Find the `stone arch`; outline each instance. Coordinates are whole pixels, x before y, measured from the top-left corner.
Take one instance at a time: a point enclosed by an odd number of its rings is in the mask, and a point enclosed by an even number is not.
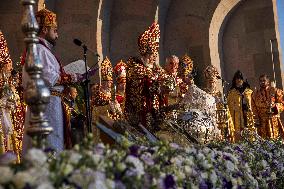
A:
[[[278,52],[276,36],[277,30],[275,26],[277,22],[274,17],[275,13],[273,9],[273,4],[271,0],[252,0],[248,1],[244,1],[232,14],[226,24],[222,38],[222,44],[221,65],[223,72],[223,78],[230,82],[236,70],[240,70],[243,74],[245,80],[246,78],[252,88],[257,88],[259,85],[258,77],[263,74],[267,74],[272,80],[276,81],[277,87],[282,87],[281,75],[281,71]]]
[[[275,1],[273,0],[256,1],[234,0],[221,0],[214,12],[209,29],[209,43],[211,63],[213,65],[221,72],[223,78],[229,80],[233,77],[234,72],[239,69],[244,72],[244,76],[250,81],[251,87],[258,87],[258,76],[264,73],[268,74],[271,78],[275,78],[278,87],[282,88],[283,79],[281,78],[282,72],[281,62],[279,59],[279,55],[280,47],[276,44],[271,52],[270,40],[276,39],[279,40],[277,24],[277,13],[275,10]],[[246,24],[240,29],[234,29],[234,25],[239,25],[241,24]],[[252,26],[249,22],[255,23]],[[235,52],[240,53],[238,56]],[[234,49],[239,47],[239,50]],[[230,66],[227,65],[230,61]],[[272,53],[273,55],[273,62],[272,59]],[[265,17],[265,19],[260,19]]]
[[[96,34],[97,38],[96,43],[96,48],[98,53],[101,57],[101,59],[105,58],[106,56],[110,56],[110,25],[111,13],[113,4],[113,0],[99,0],[99,4],[97,22],[96,20],[97,28]]]
[[[209,29],[209,46],[210,52],[211,64],[217,68],[219,72],[223,75],[222,72],[223,70],[221,69],[222,49],[221,45],[224,27],[225,26],[228,19],[237,6],[244,0],[221,0],[221,1],[216,8],[211,21]]]

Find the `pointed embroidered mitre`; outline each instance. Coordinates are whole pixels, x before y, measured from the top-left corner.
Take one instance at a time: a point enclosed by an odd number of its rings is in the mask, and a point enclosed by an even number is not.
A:
[[[106,57],[101,64],[101,73],[102,81],[108,81],[113,80],[113,70],[112,65],[109,59],[107,58],[109,57]]]
[[[192,73],[193,69],[193,62],[191,58],[186,54],[180,59],[179,70],[179,72],[178,70],[180,76],[187,76]]]
[[[12,65],[12,62],[9,51],[7,44],[7,43],[1,30],[0,31],[0,66],[4,65],[2,64],[6,64],[11,63]]]
[[[46,9],[41,9],[43,10],[38,11],[35,16],[36,16],[36,19],[40,27],[57,27],[57,25],[56,14]]]
[[[117,83],[126,83],[126,63],[124,63],[121,59],[120,62],[118,62],[114,68],[114,71],[116,78]]]
[[[148,53],[152,53],[157,54],[158,52],[159,47],[159,43],[160,33],[159,26],[158,24],[154,22],[146,31],[139,36],[138,41],[138,45],[140,53],[142,56]]]

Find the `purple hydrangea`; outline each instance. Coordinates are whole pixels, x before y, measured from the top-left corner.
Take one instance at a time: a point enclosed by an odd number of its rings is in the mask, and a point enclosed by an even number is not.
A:
[[[172,189],[176,188],[176,184],[173,176],[171,175],[166,175],[166,177],[164,179],[164,183],[165,189]]]

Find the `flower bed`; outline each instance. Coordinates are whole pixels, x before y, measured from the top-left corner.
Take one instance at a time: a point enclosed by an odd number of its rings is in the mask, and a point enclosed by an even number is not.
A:
[[[186,148],[182,148],[175,144],[170,144],[160,143],[153,145],[145,146],[132,144],[125,140],[122,145],[111,149],[101,144],[93,146],[87,141],[83,144],[84,148],[77,146],[71,151],[65,151],[56,157],[51,156],[51,153],[35,149],[30,150],[22,164],[18,165],[4,166],[0,166],[0,183],[3,188],[37,188],[41,189],[62,188],[98,188],[102,189],[113,188],[123,189],[128,188],[200,188],[204,189],[211,188],[284,188],[284,145],[280,142],[261,141],[255,142],[244,142],[240,144],[218,143],[213,143],[206,145],[194,145]]]

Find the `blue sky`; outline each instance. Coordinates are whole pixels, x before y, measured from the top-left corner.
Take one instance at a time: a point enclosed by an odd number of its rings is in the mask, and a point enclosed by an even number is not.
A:
[[[277,0],[278,14],[279,23],[280,37],[281,42],[282,54],[282,62],[284,65],[284,0]]]

